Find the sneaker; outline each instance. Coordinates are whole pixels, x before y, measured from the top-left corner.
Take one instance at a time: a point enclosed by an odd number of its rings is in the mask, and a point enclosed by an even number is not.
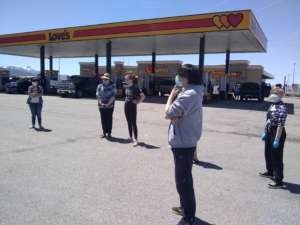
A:
[[[109,134],[105,137],[108,139],[110,139],[112,137],[111,134]]]
[[[104,134],[100,135],[100,138],[105,138],[106,136],[107,135]]]
[[[42,130],[45,128],[41,125],[39,125],[39,129]]]
[[[137,147],[138,145],[138,141],[136,140],[134,140],[133,145],[133,147]]]
[[[123,142],[128,143],[132,143],[133,141],[133,139],[131,137],[127,139]]]
[[[35,125],[32,125],[28,128],[30,129],[34,129],[35,127]]]
[[[278,183],[274,183],[276,182],[268,184],[268,188],[275,189],[279,189],[283,188],[283,184],[281,183],[282,184]]]
[[[189,220],[183,217],[179,222],[177,225],[196,225],[195,220],[193,219]]]
[[[177,215],[183,216],[183,211],[182,207],[173,207],[172,210],[173,213]]]
[[[259,173],[259,176],[269,178],[273,178],[274,176],[274,175],[267,172],[263,173]]]

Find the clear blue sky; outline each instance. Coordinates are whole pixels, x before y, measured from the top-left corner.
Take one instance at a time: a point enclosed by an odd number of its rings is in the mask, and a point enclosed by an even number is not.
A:
[[[49,1],[31,0],[27,1],[21,0],[1,0],[0,27],[0,34],[7,34],[50,29],[108,23],[126,21],[168,17],[185,15],[238,10],[246,10],[251,9],[259,23],[268,40],[268,53],[231,54],[231,59],[236,60],[249,60],[252,65],[263,65],[264,69],[276,77],[271,83],[283,83],[284,76],[290,75],[289,84],[291,85],[293,78],[293,73],[294,63],[296,63],[295,83],[300,83],[300,0],[187,0],[183,1],[175,0],[114,0],[110,1],[90,0],[79,1],[63,0],[53,0]],[[0,65],[13,66],[29,66],[35,69],[39,70],[39,59],[4,55],[0,55]],[[93,61],[95,58],[77,58],[73,59],[60,59],[60,68],[61,74],[79,74],[79,66],[78,62]],[[157,56],[157,60],[181,60],[185,63],[198,64],[198,55],[176,55],[174,56]],[[208,53],[205,57],[205,64],[213,65],[220,64],[225,62],[225,54],[209,55]],[[136,65],[136,61],[141,60],[151,60],[151,56],[147,57],[124,57],[125,64]],[[54,69],[58,69],[58,59],[55,59],[53,63]],[[123,57],[114,57],[111,61],[123,61]],[[105,65],[105,58],[99,58],[99,65]],[[46,59],[46,68],[49,68],[49,63]]]

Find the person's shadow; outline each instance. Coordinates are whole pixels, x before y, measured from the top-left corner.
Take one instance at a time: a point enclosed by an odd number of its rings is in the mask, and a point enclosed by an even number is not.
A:
[[[211,169],[222,170],[223,168],[211,163],[202,161],[198,161],[200,162],[195,163],[195,165],[200,166],[204,167],[202,168]]]
[[[124,139],[115,137],[112,136],[110,139],[106,139],[110,142],[117,142],[121,144],[127,144],[129,143],[125,141],[128,139]]]
[[[215,225],[210,223],[209,223],[200,219],[197,217],[195,217],[195,224],[198,225]]]
[[[125,139],[114,137],[109,138],[111,139],[107,139],[108,141],[113,142],[117,142],[121,144],[131,144],[127,142],[127,139]],[[143,142],[139,142],[138,146],[144,147],[148,149],[157,149],[161,147],[159,147],[147,144]]]
[[[291,192],[292,193],[296,194],[300,194],[300,185],[298,184],[291,183],[287,182],[284,181],[284,185],[283,190],[287,190]]]
[[[138,146],[144,147],[148,149],[159,149],[160,147],[155,146],[147,144],[143,142],[139,142],[139,145]]]
[[[36,128],[34,129],[38,132],[52,132],[52,130],[50,129],[44,129],[46,128],[42,129]]]

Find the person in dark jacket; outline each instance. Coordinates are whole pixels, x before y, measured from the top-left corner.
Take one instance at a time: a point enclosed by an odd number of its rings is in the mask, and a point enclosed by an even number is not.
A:
[[[98,85],[96,92],[96,96],[98,100],[98,105],[101,118],[102,130],[103,132],[100,138],[105,138],[110,139],[111,137],[113,121],[113,114],[115,101],[116,91],[116,87],[115,85],[110,78],[110,74],[109,73],[105,73],[102,77],[102,79],[103,83]]]
[[[265,131],[261,138],[261,140],[265,142],[265,157],[266,167],[267,171],[263,173],[258,173],[262,177],[271,178],[275,178],[275,182],[268,184],[269,188],[277,189],[283,187],[283,177],[284,179],[283,171],[284,167],[283,162],[283,151],[286,138],[285,124],[287,116],[287,110],[281,99],[283,98],[284,90],[278,87],[274,87],[270,93],[270,99],[273,103],[270,107],[267,113],[266,118],[266,122]]]

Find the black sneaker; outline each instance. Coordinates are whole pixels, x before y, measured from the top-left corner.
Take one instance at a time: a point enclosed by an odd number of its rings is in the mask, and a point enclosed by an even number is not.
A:
[[[193,219],[189,220],[185,218],[182,218],[177,225],[196,225],[195,220]]]
[[[100,138],[105,138],[106,136],[107,135],[104,134],[100,135]]]
[[[274,176],[274,175],[267,172],[263,173],[259,173],[259,176],[269,178],[273,178]]]
[[[273,182],[275,183],[268,184],[268,188],[275,189],[279,189],[283,188],[283,183],[279,183]]]
[[[173,213],[177,215],[183,216],[183,211],[182,207],[173,207],[172,210]]]
[[[111,137],[111,134],[109,134],[105,137],[108,139],[112,138]]]

